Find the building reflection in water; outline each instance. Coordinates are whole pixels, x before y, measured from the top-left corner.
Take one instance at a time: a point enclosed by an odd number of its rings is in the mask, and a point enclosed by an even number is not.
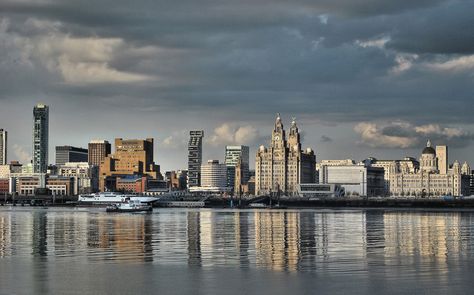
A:
[[[274,212],[257,211],[255,214],[255,233],[256,263],[257,267],[264,267],[276,270],[283,270],[296,271],[298,264],[300,251],[299,250],[300,242],[299,221],[299,212],[273,211]]]
[[[472,255],[473,236],[471,231],[473,224],[472,213],[467,214],[456,212],[392,212],[384,215],[386,245],[385,250],[385,263],[389,265],[404,266],[403,270],[409,275],[420,276],[420,273],[413,273],[413,269],[418,270],[429,269],[435,264],[437,269],[422,273],[424,279],[429,278],[447,284],[449,280],[449,273],[456,270],[463,271],[466,261],[470,261],[465,255]],[[400,276],[399,268],[392,268],[391,276]]]
[[[46,256],[48,251],[47,242],[47,224],[48,226],[47,211],[34,211],[33,214],[33,228],[31,233],[32,235],[32,252],[33,256]]]
[[[187,238],[188,248],[187,246],[188,252],[188,264],[191,265],[201,266],[201,242],[200,215],[200,211],[191,211],[187,213]]]
[[[385,230],[384,215],[384,211],[380,210],[369,210],[365,212],[365,241],[366,249],[365,249],[369,264],[380,259],[384,257],[385,249]]]
[[[249,227],[249,212],[244,212],[236,211],[235,214],[235,225],[236,223],[235,231],[236,239],[235,244],[238,248],[238,254],[240,265],[240,267],[244,268],[248,268],[251,264],[249,257],[250,246],[251,240],[250,242],[249,232],[250,228]]]
[[[11,215],[0,215],[0,258],[3,258],[7,256],[11,255],[11,250],[12,228]]]
[[[449,255],[458,256],[462,252],[463,244],[466,240],[461,238],[461,234],[462,230],[460,213],[427,213],[421,212],[417,214],[398,212],[396,213],[384,213],[385,233],[385,238],[387,245],[385,249],[385,256],[390,257],[430,257],[441,262],[445,262]]]
[[[316,228],[315,230],[316,221],[315,214],[306,214],[302,213],[304,214],[300,214],[300,235],[299,233],[300,239],[300,247],[299,268],[306,268],[313,267],[316,263],[316,258],[318,253],[318,249],[316,241]]]
[[[438,266],[436,272],[431,274],[438,280],[446,280],[448,268],[460,267],[474,256],[474,214],[470,212],[444,212],[361,210],[207,210],[165,210],[147,214],[108,214],[92,211],[24,209],[16,211],[0,211],[0,257],[31,255],[35,260],[42,261],[52,257],[56,259],[63,257],[99,262],[103,260],[149,262],[168,264],[186,264],[199,267],[227,266],[245,268],[263,268],[280,271],[370,271],[371,275],[401,276],[403,271],[413,271],[413,264],[421,268],[434,264]],[[383,273],[374,270],[383,269]]]
[[[152,217],[148,215],[104,215],[92,216],[88,221],[87,240],[87,244],[89,248],[89,259],[109,260],[144,261],[148,262],[153,261],[153,249],[152,240],[153,236],[152,232],[153,228]],[[102,255],[97,256],[98,252]]]

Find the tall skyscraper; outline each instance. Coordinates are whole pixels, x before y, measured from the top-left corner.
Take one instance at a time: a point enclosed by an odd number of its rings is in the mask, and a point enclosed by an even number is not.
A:
[[[202,140],[204,136],[204,131],[200,130],[201,131],[190,131],[190,138],[188,146],[188,188],[193,187],[200,186],[201,169],[202,159]]]
[[[239,146],[226,146],[225,164],[227,168],[227,186],[230,188],[234,187],[235,183],[235,171],[236,167],[240,162],[242,173],[241,178],[242,176],[242,182],[245,184],[249,177],[248,175],[249,165],[249,147],[241,145]]]
[[[0,129],[0,165],[7,165],[7,131],[3,129]]]
[[[88,151],[87,149],[69,146],[56,146],[56,160],[55,164],[59,167],[64,165],[69,162],[88,162]]]
[[[268,148],[261,146],[257,152],[256,159],[256,185],[255,189],[257,194],[266,194],[280,191],[287,194],[296,194],[298,189],[298,184],[305,183],[313,183],[315,180],[315,167],[316,157],[312,149],[302,150],[300,140],[299,130],[294,119],[289,130],[289,135],[287,140],[281,119],[278,113],[275,123],[274,129],[272,133],[271,146]]]
[[[35,173],[46,173],[48,164],[48,158],[49,136],[49,107],[43,104],[39,104],[34,107],[33,112],[34,119],[33,134],[33,169]]]
[[[89,164],[97,166],[100,166],[100,164],[105,158],[111,154],[111,145],[108,141],[104,140],[92,140],[88,145],[88,160]]]

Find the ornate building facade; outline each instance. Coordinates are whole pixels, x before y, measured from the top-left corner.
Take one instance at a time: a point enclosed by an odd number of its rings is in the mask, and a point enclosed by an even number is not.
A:
[[[291,195],[297,193],[299,183],[315,183],[315,170],[316,156],[311,148],[302,151],[299,130],[294,119],[289,130],[288,140],[286,137],[285,131],[279,114],[278,113],[272,135],[271,144],[269,148],[261,146],[257,152],[256,157],[256,168],[255,184],[256,194],[260,195],[275,192],[281,192]]]
[[[437,146],[435,150],[431,145],[430,140],[427,145],[422,152],[419,168],[414,170],[406,169],[390,172],[390,195],[400,196],[434,197],[447,196],[465,196],[470,194],[469,189],[469,167],[467,163],[462,166],[456,160],[449,169],[448,161],[447,146]]]

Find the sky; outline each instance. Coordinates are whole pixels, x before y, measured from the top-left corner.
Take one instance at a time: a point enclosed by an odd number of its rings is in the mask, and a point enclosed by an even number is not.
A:
[[[438,0],[233,0],[183,0],[177,1],[151,0],[0,0],[0,126],[9,132],[9,160],[29,161],[32,148],[32,108],[39,102],[50,105],[50,163],[54,162],[54,146],[59,145],[86,146],[91,139],[138,138],[155,137],[155,160],[163,170],[185,169],[187,165],[187,143],[189,130],[205,130],[204,159],[224,159],[225,145],[244,144],[250,146],[251,160],[259,145],[268,145],[276,114],[280,112],[286,128],[294,116],[303,135],[303,146],[314,148],[318,159],[364,159],[371,156],[381,159],[397,159],[407,156],[418,157],[429,138],[435,145],[449,145],[450,159],[474,164],[474,116],[474,30],[473,21],[474,1]]]

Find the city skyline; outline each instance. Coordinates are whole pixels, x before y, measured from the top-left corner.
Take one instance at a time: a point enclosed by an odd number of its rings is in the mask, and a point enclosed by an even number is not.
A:
[[[303,144],[313,148],[320,159],[348,158],[361,159],[371,156],[394,159],[416,154],[427,140],[450,146],[453,158],[474,162],[473,82],[474,52],[470,29],[474,1],[439,0],[387,1],[376,3],[366,0],[355,3],[351,1],[275,1],[257,0],[250,3],[230,1],[182,1],[178,4],[167,1],[137,1],[132,4],[126,1],[92,1],[26,0],[2,3],[0,14],[0,90],[0,126],[9,132],[9,158],[23,160],[31,156],[30,107],[39,102],[51,106],[49,156],[54,157],[54,146],[67,145],[84,147],[91,139],[138,138],[155,137],[156,160],[165,170],[184,168],[188,131],[196,129],[206,131],[204,159],[223,158],[222,145],[248,145],[252,156],[258,146],[268,144],[268,133],[272,128],[271,118],[279,111],[283,114],[282,120],[288,122],[294,115],[305,129]]]
[[[473,285],[470,270],[474,257],[474,0],[113,0],[0,0],[0,261],[0,294],[155,294],[310,294],[316,290],[320,294],[466,294]]]
[[[346,156],[336,154],[336,157],[320,157],[317,148],[305,144],[307,136],[306,128],[301,132],[302,138],[302,147],[314,149],[319,161],[321,160],[336,159],[342,160],[349,159],[360,161],[373,157],[378,159],[389,160],[401,159],[405,157],[412,157],[417,158],[419,149],[425,146],[426,142],[414,147],[399,148],[397,153],[393,153],[398,150],[389,147],[377,149],[366,146],[366,150],[372,150],[374,154],[369,154],[365,157],[354,157],[352,153]],[[226,155],[226,147],[230,145],[238,145],[238,142],[249,142],[242,138],[241,141],[220,141],[225,134],[229,129],[225,125],[224,128],[215,128],[214,133],[207,131],[212,134],[210,138],[203,137],[203,163],[212,159],[217,159],[224,162]],[[187,165],[188,142],[185,136],[189,137],[189,130],[183,130],[183,137],[178,145],[179,148],[183,150],[183,154],[179,155],[181,158],[174,159],[170,162],[164,161],[165,167],[160,160],[168,158],[166,153],[164,153],[168,149],[162,145],[167,139],[161,141],[158,139],[159,144],[154,146],[154,153],[159,155],[153,159],[162,167],[161,171],[168,171],[186,169]],[[250,168],[255,169],[255,155],[260,146],[265,146],[271,141],[270,130],[265,134],[258,129],[254,129],[254,134],[247,132],[241,132],[241,135],[236,135],[241,131],[237,129],[235,137],[243,137],[243,135],[252,138],[256,138],[261,141],[261,145],[250,145]],[[22,160],[20,156],[26,157],[27,152],[24,148],[18,154],[18,145],[9,138],[8,145],[8,162],[17,160],[24,164],[29,163]],[[51,159],[55,159],[58,145],[49,145],[49,164],[54,164]],[[471,163],[467,158],[459,158],[455,156],[463,153],[456,153],[456,145],[453,153],[453,148],[450,148],[451,159]],[[131,133],[129,137],[119,136],[112,138],[105,138],[104,141],[112,141],[117,138],[141,138],[136,134],[143,134],[143,132]],[[77,146],[87,146],[91,142],[97,141],[97,137],[91,137],[87,143],[72,140],[78,143]],[[337,144],[330,140],[322,140],[318,143],[325,143],[329,145]],[[391,157],[383,156],[390,153],[400,155],[397,157]],[[56,142],[54,137],[49,136],[49,142]],[[444,144],[445,142],[436,141],[437,144]],[[73,145],[65,142],[63,146]],[[296,117],[291,117],[291,121],[296,120]],[[50,122],[48,127],[54,129]],[[116,130],[117,134],[121,134],[120,130]],[[50,110],[50,105],[45,105]],[[411,152],[404,155],[403,152]],[[286,123],[291,122],[288,118]],[[51,113],[49,113],[49,120],[51,117]],[[432,140],[428,136],[427,140]],[[184,163],[180,166],[179,167],[179,163]],[[358,145],[357,141],[354,146]],[[467,152],[471,151],[468,148]],[[31,155],[30,160],[32,161]]]

